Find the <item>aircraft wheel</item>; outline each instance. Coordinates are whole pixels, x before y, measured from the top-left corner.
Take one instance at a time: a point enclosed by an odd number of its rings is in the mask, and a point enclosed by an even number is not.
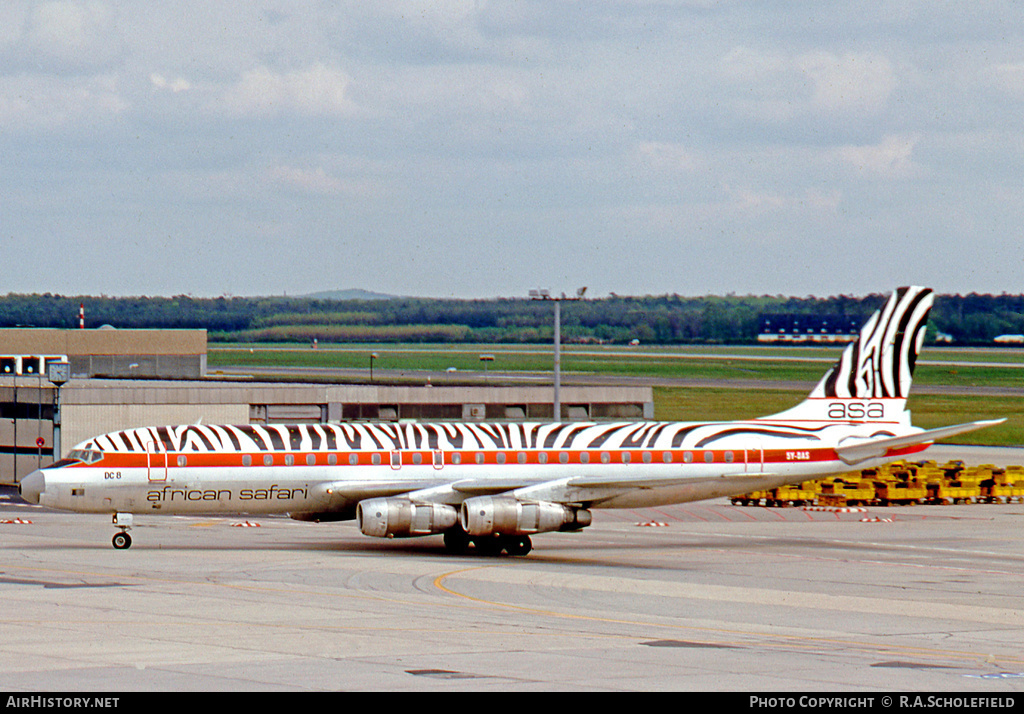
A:
[[[526,556],[532,549],[532,542],[529,536],[514,536],[507,539],[505,545],[505,549],[510,556]]]
[[[499,556],[504,548],[503,539],[493,536],[487,536],[473,540],[479,554],[485,556]]]
[[[129,534],[125,532],[121,532],[114,535],[112,541],[113,547],[116,549],[126,549],[131,546],[132,540]]]
[[[444,532],[443,537],[445,547],[451,553],[459,555],[464,554],[468,551],[470,543],[470,539],[463,529],[457,526]]]

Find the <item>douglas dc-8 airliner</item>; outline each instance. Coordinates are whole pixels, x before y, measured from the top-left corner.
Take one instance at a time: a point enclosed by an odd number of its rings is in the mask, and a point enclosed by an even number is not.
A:
[[[521,423],[348,423],[288,425],[196,425],[138,428],[101,435],[75,446],[68,457],[28,475],[19,486],[27,501],[54,508],[113,515],[115,549],[129,548],[133,514],[285,514],[302,521],[356,520],[363,534],[379,537],[405,537],[443,534],[446,547],[453,552],[524,555],[531,550],[533,533],[581,530],[592,523],[591,509],[649,507],[741,494],[884,464],[924,450],[931,442],[1000,422],[979,421],[926,431],[912,426],[906,402],[933,297],[930,289],[909,286],[894,292],[803,402],[779,414],[739,422]]]

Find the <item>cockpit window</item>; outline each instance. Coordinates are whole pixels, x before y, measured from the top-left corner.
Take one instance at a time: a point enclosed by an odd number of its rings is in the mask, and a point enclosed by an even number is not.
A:
[[[81,461],[85,463],[90,464],[100,461],[103,457],[103,453],[99,451],[90,449],[74,449],[68,454],[68,458]]]

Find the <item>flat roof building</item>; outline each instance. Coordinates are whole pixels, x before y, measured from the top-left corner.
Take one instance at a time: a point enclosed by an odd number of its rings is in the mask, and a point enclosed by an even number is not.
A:
[[[206,376],[207,350],[207,330],[119,329],[104,327],[94,329],[0,328],[0,354],[15,355],[67,355],[73,377],[128,377],[199,378]]]
[[[839,315],[797,314],[762,314],[759,319],[758,342],[850,342],[858,337],[863,321],[860,317]]]

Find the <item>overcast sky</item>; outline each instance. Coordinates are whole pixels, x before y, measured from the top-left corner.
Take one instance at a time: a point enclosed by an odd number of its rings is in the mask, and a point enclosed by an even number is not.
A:
[[[857,2],[821,0],[572,2],[215,0],[140,2],[93,0],[50,2],[2,0],[0,9],[0,292],[127,295],[292,295],[351,287],[427,298],[522,296],[535,286],[570,292],[585,284],[592,294],[714,294],[861,295],[915,282],[945,293],[1024,291],[1024,4],[1015,0]]]

